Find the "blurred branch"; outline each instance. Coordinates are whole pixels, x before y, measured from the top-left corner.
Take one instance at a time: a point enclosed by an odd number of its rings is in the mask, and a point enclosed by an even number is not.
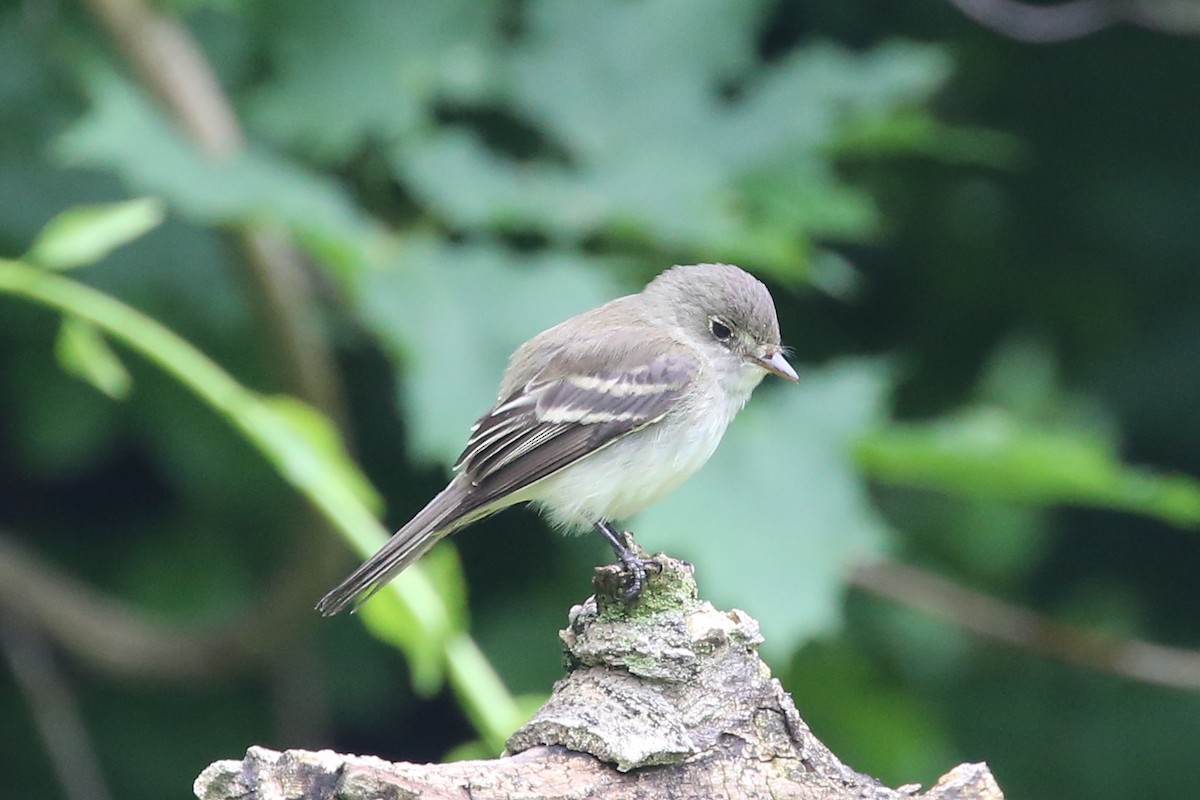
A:
[[[174,626],[158,625],[28,557],[10,548],[9,556],[1,561],[6,572],[0,597],[9,597],[17,611],[31,611],[30,623],[40,623],[65,647],[89,654],[98,663],[126,672],[152,674],[162,677],[188,677],[234,671],[266,658],[310,623],[311,598],[320,590],[314,586],[313,554],[302,547],[290,548],[287,565],[275,576],[256,608],[239,612],[238,619],[203,634],[195,631],[180,634]],[[0,258],[0,291],[45,304],[64,314],[85,321],[149,359],[221,415],[264,454],[314,504],[344,523],[378,528],[378,524],[336,471],[329,454],[308,452],[309,445],[272,404],[242,386],[199,351],[149,317],[96,290],[54,273]],[[292,461],[298,454],[310,464],[306,471],[298,470]]]
[[[244,140],[235,112],[225,96],[213,71],[188,30],[171,17],[156,11],[139,0],[81,0],[109,34],[144,85],[151,89],[203,152],[217,158],[230,155],[242,147]]]
[[[185,26],[139,0],[82,0],[108,33],[141,82],[150,89],[202,152],[216,159],[228,157],[244,147],[244,136],[235,111],[203,53]],[[348,438],[342,394],[331,350],[313,313],[311,282],[301,256],[283,231],[248,227],[232,234],[246,268],[247,283],[269,353],[264,362],[275,366],[287,390],[324,412]],[[275,590],[264,602],[280,620],[279,630],[297,633],[309,610],[309,600],[334,578],[341,550],[328,525],[308,507],[300,508],[293,524],[299,534],[284,568],[273,580]],[[264,632],[275,632],[265,641],[283,643],[261,607],[250,614],[264,624]],[[320,703],[280,704],[307,709],[310,716]],[[228,635],[249,644],[235,632],[247,629],[234,623]],[[310,720],[306,727],[320,727]]]
[[[112,39],[142,84],[148,87],[202,152],[215,159],[230,157],[244,146],[244,135],[236,113],[202,51],[184,24],[138,0],[81,0]],[[247,284],[268,351],[263,362],[276,368],[287,391],[322,411],[340,430],[343,440],[348,440],[342,390],[331,349],[315,316],[311,282],[302,257],[283,231],[247,226],[231,235],[246,267]],[[246,658],[264,656],[263,643],[283,644],[283,631],[293,636],[304,630],[311,600],[335,577],[343,551],[325,521],[308,506],[298,509],[293,525],[299,535],[260,607],[248,613],[259,624],[250,626],[231,623],[227,631],[214,635],[216,641],[238,642],[240,646],[224,653],[233,669],[245,665]],[[174,651],[174,643],[167,639],[142,651],[145,655],[158,654],[157,670],[165,666],[164,655]],[[260,641],[243,635],[256,628],[266,637]],[[320,709],[320,703],[304,703],[303,708]]]
[[[162,369],[222,417],[275,467],[280,476],[304,496],[345,539],[367,554],[376,550],[388,536],[363,498],[373,490],[340,448],[325,419],[300,403],[262,396],[242,386],[202,352],[148,316],[91,287],[20,262],[0,259],[0,291],[41,303],[93,325]],[[390,596],[397,600],[403,623],[395,626],[387,640],[397,643],[416,666],[423,658],[445,666],[459,699],[487,741],[497,744],[523,718],[515,702],[468,634],[454,626],[448,606],[419,563],[387,585]],[[259,612],[250,615],[259,634],[233,639],[251,654],[279,645],[283,637],[311,619],[311,576],[305,569],[284,569],[276,582],[280,590],[268,593]],[[289,548],[289,557],[302,560],[310,557],[303,546]],[[170,641],[163,643],[165,652],[172,652]],[[219,647],[210,656],[221,657]]]
[[[439,764],[391,764],[375,758],[293,750],[283,753],[252,747],[242,760],[216,761],[197,778],[193,790],[201,800],[275,796],[285,786],[289,797],[359,799],[390,797],[556,800],[621,800],[692,797],[720,800],[763,798],[787,800],[1004,800],[999,788],[985,764],[961,764],[921,795],[914,784],[895,791],[845,765],[812,733],[756,651],[762,639],[757,622],[741,611],[722,612],[700,598],[690,566],[661,554],[647,587],[634,606],[612,599],[601,586],[619,586],[617,566],[599,568],[596,595],[570,611],[568,627],[560,633],[567,672],[534,718],[508,739],[505,755],[497,759]]]
[[[54,661],[54,655],[37,633],[6,617],[0,623],[0,649],[6,657],[18,687],[24,694],[38,730],[65,796],[69,800],[110,800],[111,796],[73,693]],[[0,569],[5,562],[0,557]]]
[[[1190,35],[1200,34],[1200,5],[1194,0],[1143,0],[1139,2],[1133,2],[1128,12],[1130,22],[1149,29],[1170,33]]]
[[[205,57],[185,26],[139,0],[81,0],[106,30],[143,85],[150,89],[202,152],[217,160],[231,155],[244,147],[244,135],[235,111]],[[247,227],[238,234],[254,292],[265,311],[270,345],[283,362],[290,391],[325,412],[345,431],[340,385],[330,348],[312,314],[312,286],[303,259],[284,232]]]
[[[244,139],[237,116],[213,71],[186,27],[140,0],[81,0],[103,25],[144,85],[152,90],[204,152],[218,159],[242,148]],[[342,441],[349,441],[349,429],[345,422],[341,388],[330,347],[313,312],[312,287],[301,256],[283,231],[245,228],[238,234],[255,297],[267,321],[269,341],[282,362],[291,392],[325,413],[341,429]],[[486,740],[494,744],[521,718],[516,703],[468,634],[435,629],[428,635],[439,647],[459,699]],[[331,581],[327,567],[340,549],[328,528],[312,517],[299,527],[304,536],[293,544],[295,567],[314,587]],[[369,551],[377,546],[372,527],[359,518],[360,506],[342,502],[341,511],[349,517],[336,517],[337,509],[320,505],[326,519],[343,532],[344,538]],[[442,607],[442,600],[416,570],[409,580],[393,582],[393,591],[405,595],[405,606],[416,613]],[[331,495],[309,486],[308,498],[317,504]],[[472,682],[461,680],[464,675],[486,676],[487,680]],[[308,602],[295,607],[307,614]],[[407,655],[413,658],[418,648],[410,647]],[[254,440],[257,432],[242,428]],[[406,633],[412,638],[426,631]]]
[[[180,680],[208,679],[232,674],[272,657],[281,641],[288,636],[277,615],[264,608],[245,616],[246,622],[202,629],[190,628],[170,619],[159,620],[68,577],[7,536],[0,536],[0,611],[47,635],[63,649],[93,666],[123,677]]]
[[[1191,0],[1073,0],[1055,5],[1031,5],[1015,0],[949,0],[965,14],[982,25],[1011,38],[1030,43],[1057,43],[1085,37],[1111,26],[1124,23],[1168,33],[1187,35],[1200,34],[1200,4]]]
[[[888,561],[859,567],[849,577],[850,584],[868,593],[923,612],[988,639],[1006,643],[1078,666],[1119,675],[1137,681],[1178,689],[1200,689],[1200,651],[1177,648],[1081,628],[1057,622],[1023,607],[996,599],[919,568]]]

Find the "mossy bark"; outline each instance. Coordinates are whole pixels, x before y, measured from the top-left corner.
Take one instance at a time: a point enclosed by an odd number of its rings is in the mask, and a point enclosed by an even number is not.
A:
[[[797,800],[1004,800],[985,764],[959,765],[924,794],[915,785],[892,789],[845,766],[811,733],[789,697],[756,653],[762,640],[756,621],[741,611],[722,612],[699,598],[690,565],[658,555],[648,586],[633,604],[614,599],[620,592],[619,576],[610,567],[597,571],[597,595],[571,610],[568,627],[560,632],[567,671],[533,719],[509,738],[506,753],[497,759],[436,765],[392,764],[375,759],[323,752],[250,750],[244,760],[215,762],[195,782],[199,800],[293,798],[364,800],[379,798],[581,798],[793,798]]]

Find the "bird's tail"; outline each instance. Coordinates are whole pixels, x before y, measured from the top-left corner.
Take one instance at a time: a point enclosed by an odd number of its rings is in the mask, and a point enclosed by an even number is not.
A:
[[[389,581],[422,556],[442,538],[486,514],[477,509],[473,514],[467,506],[468,484],[462,476],[458,476],[411,520],[400,529],[373,555],[319,601],[315,609],[325,616],[333,616],[356,600],[361,604]]]

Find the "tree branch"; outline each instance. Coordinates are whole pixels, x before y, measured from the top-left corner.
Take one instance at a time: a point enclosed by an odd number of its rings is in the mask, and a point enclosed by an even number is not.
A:
[[[1200,32],[1200,5],[1191,0],[1073,0],[1053,5],[1033,5],[1015,0],[949,0],[963,13],[978,23],[1010,38],[1029,43],[1056,43],[1082,38],[1114,25],[1123,23],[1167,33],[1194,35]]]
[[[141,0],[82,0],[111,38],[141,83],[149,89],[200,150],[214,160],[229,157],[244,147],[244,134],[234,107],[222,89],[213,69],[186,27],[170,16],[155,10]],[[326,413],[345,431],[340,385],[330,348],[312,314],[312,284],[302,257],[283,231],[246,226],[237,234],[256,301],[265,310],[268,338],[277,360],[281,360],[289,390]]]
[[[278,656],[279,648],[295,636],[296,629],[307,624],[311,595],[307,581],[294,578],[295,570],[283,570],[279,583],[255,611],[220,625],[201,626],[157,619],[62,573],[14,540],[0,534],[0,612],[22,622],[91,666],[122,677],[182,680],[213,679],[239,673]],[[303,617],[295,609],[305,609]]]
[[[632,608],[601,592],[570,611],[568,628],[560,632],[568,672],[533,719],[509,738],[506,753],[497,759],[436,765],[392,764],[374,758],[295,750],[282,753],[252,747],[241,761],[216,761],[199,776],[193,789],[200,800],[243,800],[284,796],[314,800],[366,800],[370,798],[526,798],[593,799],[691,797],[814,800],[1004,800],[986,765],[962,764],[922,795],[914,785],[894,791],[844,765],[813,735],[757,653],[761,638],[757,622],[741,611],[722,612],[699,598],[690,566],[664,556],[656,556],[660,568]],[[601,587],[617,567],[601,568]]]
[[[866,592],[924,612],[978,635],[1045,655],[1074,665],[1111,673],[1142,682],[1179,689],[1200,689],[1200,651],[1177,648],[1076,627],[1052,620],[1029,609],[993,598],[922,569],[893,562],[884,561],[858,568],[849,578],[850,584]]]
[[[18,688],[24,695],[52,766],[65,796],[70,800],[112,800],[97,755],[82,718],[77,700],[69,682],[58,667],[50,648],[37,633],[26,629],[15,620],[0,618],[0,652],[7,660]]]

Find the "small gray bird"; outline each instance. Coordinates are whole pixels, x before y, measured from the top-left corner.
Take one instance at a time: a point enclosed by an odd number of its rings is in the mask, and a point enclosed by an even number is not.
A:
[[[768,371],[793,381],[798,377],[784,356],[774,303],[765,285],[738,267],[725,264],[700,264],[669,268],[637,294],[621,297],[550,328],[526,342],[511,356],[495,406],[476,422],[449,485],[372,556],[318,603],[317,611],[332,616],[360,596],[368,597],[447,535],[513,504],[532,502],[557,526],[574,532],[595,526],[605,537],[628,572],[625,599],[636,598],[645,582],[645,565],[611,523],[635,515],[678,487],[710,458],[730,422]]]

